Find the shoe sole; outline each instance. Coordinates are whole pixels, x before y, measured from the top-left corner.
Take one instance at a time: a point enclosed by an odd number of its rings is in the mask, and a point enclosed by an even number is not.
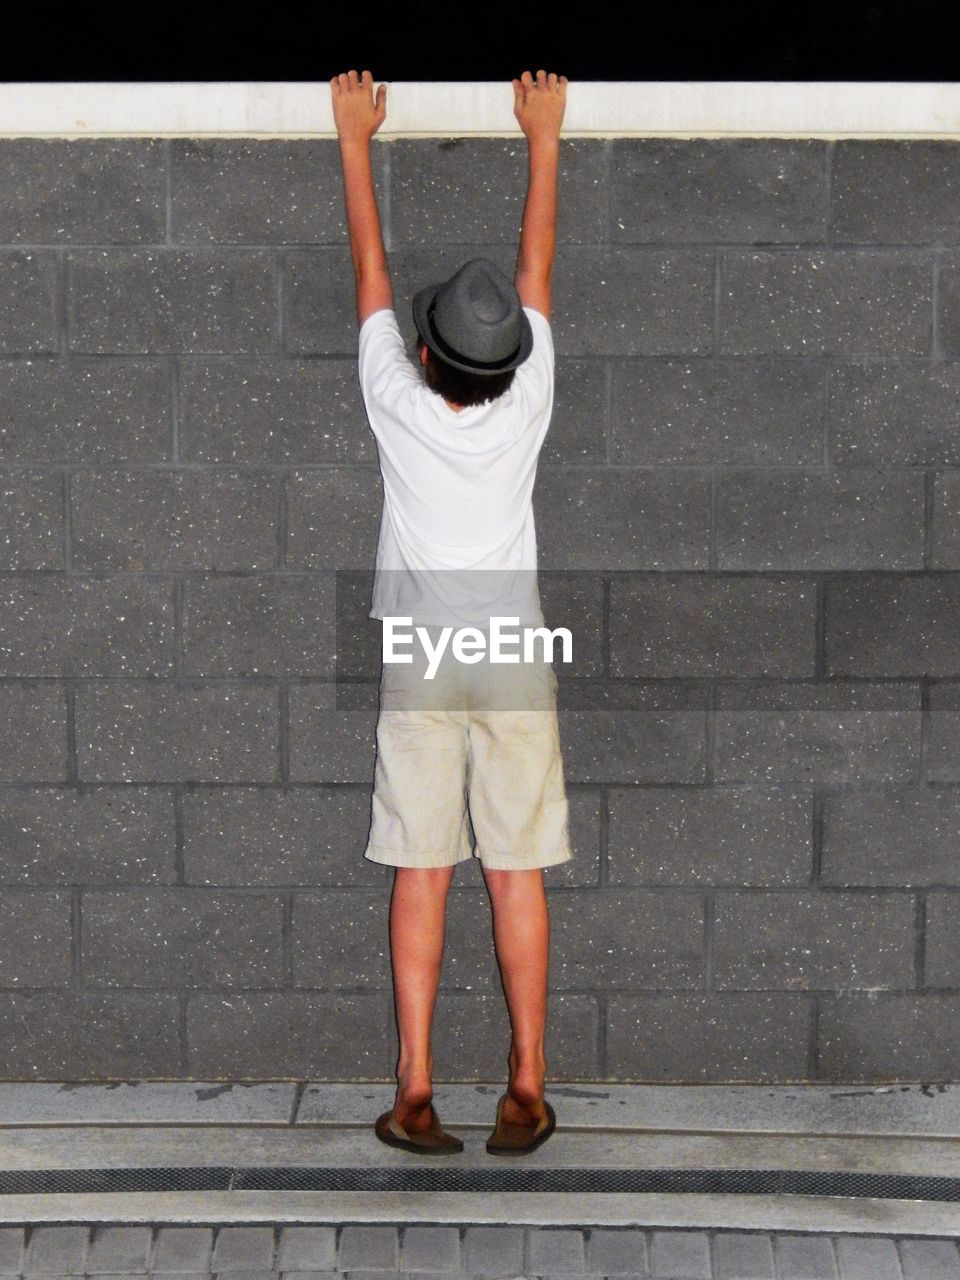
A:
[[[485,1145],[488,1153],[501,1156],[518,1155],[522,1156],[532,1152],[548,1140],[556,1130],[556,1119],[554,1111],[549,1102],[545,1102],[545,1108],[550,1120],[548,1126],[530,1142],[520,1147],[512,1146],[501,1146],[488,1139]]]

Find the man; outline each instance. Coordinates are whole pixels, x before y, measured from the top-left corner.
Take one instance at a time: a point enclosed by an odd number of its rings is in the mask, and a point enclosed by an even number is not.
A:
[[[373,96],[370,71],[341,73],[330,81],[344,174],[346,212],[357,287],[360,380],[370,425],[377,442],[385,494],[371,617],[408,618],[423,628],[424,648],[406,667],[383,663],[371,829],[365,857],[396,867],[390,912],[390,936],[400,1047],[395,1105],[375,1122],[376,1135],[393,1147],[439,1154],[462,1150],[463,1142],[443,1130],[432,1102],[431,1027],[442,961],[446,900],[456,863],[470,857],[469,822],[493,906],[494,940],[511,1022],[508,1087],[500,1099],[487,1151],[508,1155],[533,1150],[553,1133],[557,1117],[544,1096],[549,919],[541,869],[572,858],[556,714],[556,679],[547,657],[498,670],[446,659],[435,679],[427,679],[427,646],[437,649],[447,623],[464,620],[484,642],[491,638],[492,616],[512,617],[534,628],[543,622],[536,585],[536,545],[531,498],[537,458],[550,421],[553,401],[553,345],[549,320],[556,221],[558,152],[567,80],[542,70],[513,81],[514,113],[529,143],[529,182],[514,283],[485,258],[470,259],[447,281],[420,289],[413,301],[422,376],[409,364],[399,332],[372,179],[369,141],[386,116],[386,85]]]

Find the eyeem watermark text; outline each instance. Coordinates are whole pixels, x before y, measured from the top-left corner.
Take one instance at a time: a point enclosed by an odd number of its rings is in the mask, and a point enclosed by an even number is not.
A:
[[[412,616],[384,616],[383,621],[383,663],[413,664],[413,653],[399,651],[398,646],[412,646],[415,634],[428,660],[424,679],[433,679],[448,646],[456,661],[473,665],[487,658],[492,663],[538,662],[535,646],[538,639],[542,643],[541,658],[553,662],[556,638],[561,640],[561,662],[572,663],[572,635],[569,629],[526,626],[519,628],[519,616],[490,617],[489,632],[470,626],[459,627],[443,626],[434,644],[427,628],[417,625],[411,633]]]

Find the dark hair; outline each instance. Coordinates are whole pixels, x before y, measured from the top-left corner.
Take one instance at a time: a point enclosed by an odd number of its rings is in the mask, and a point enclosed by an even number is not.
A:
[[[428,359],[425,368],[426,381],[429,388],[446,399],[465,407],[483,403],[494,399],[505,393],[512,383],[516,370],[512,369],[497,375],[475,375],[455,368],[438,359],[428,346]],[[424,343],[422,338],[418,333],[416,343],[416,354],[419,361]]]

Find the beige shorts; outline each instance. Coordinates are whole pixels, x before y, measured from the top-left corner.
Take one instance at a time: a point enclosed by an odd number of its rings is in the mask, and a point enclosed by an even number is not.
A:
[[[548,660],[499,667],[486,661],[472,666],[445,657],[432,682],[423,680],[426,661],[415,652],[411,666],[383,663],[370,829],[364,857],[387,865],[424,868],[448,866],[475,856],[489,869],[537,869],[572,859],[556,703],[557,678]],[[434,638],[440,628],[428,628]]]

